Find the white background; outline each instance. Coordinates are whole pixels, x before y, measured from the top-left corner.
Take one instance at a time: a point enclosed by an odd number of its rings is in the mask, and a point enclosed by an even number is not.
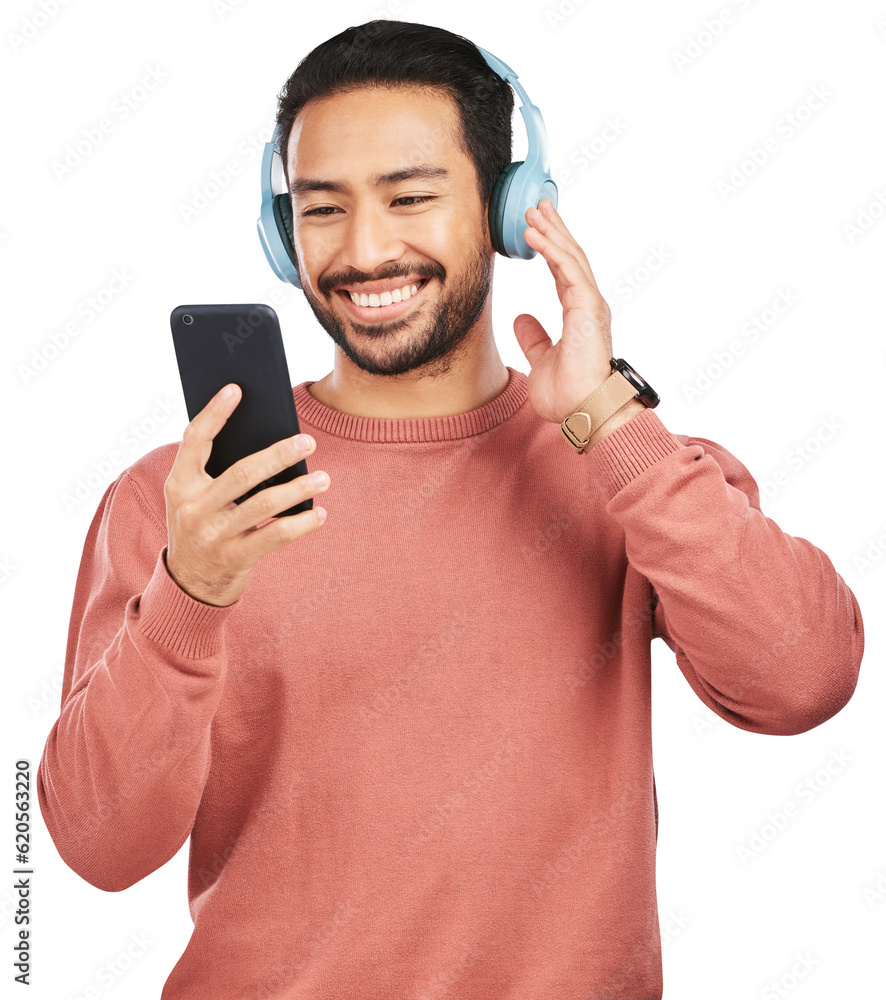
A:
[[[697,700],[663,643],[654,644],[654,738],[660,818],[658,885],[666,999],[883,997],[882,945],[886,931],[886,826],[883,801],[883,603],[886,580],[881,427],[884,349],[886,3],[850,0],[841,3],[563,0],[501,4],[429,0],[301,5],[275,0],[156,0],[151,4],[69,0],[48,18],[35,0],[14,0],[2,14],[3,198],[0,219],[4,323],[0,379],[6,460],[0,552],[0,604],[5,658],[2,725],[6,836],[0,858],[0,976],[12,985],[13,770],[18,757],[37,763],[58,711],[70,604],[86,530],[106,486],[142,454],[180,437],[187,420],[169,328],[169,312],[181,302],[269,302],[280,315],[292,383],[320,378],[332,368],[333,347],[299,292],[273,277],[257,240],[260,147],[273,125],[276,93],[304,54],[327,36],[380,15],[436,24],[465,35],[511,64],[546,120],[562,217],[585,250],[612,311],[615,353],[628,359],[662,394],[659,416],[671,430],[718,440],[745,463],[765,489],[764,512],[789,533],[810,539],[827,553],[861,602],[868,640],[857,692],[843,712],[811,732],[788,738],[744,733],[714,716]],[[187,942],[186,848],[160,870],[119,895],[92,888],[62,863],[42,823],[35,797],[32,997],[60,1000],[88,997],[156,998]],[[561,310],[547,264],[495,259],[494,332],[504,363],[529,372],[511,325],[518,312],[534,312],[557,339]],[[114,125],[103,141],[61,177],[54,167],[104,117]],[[797,301],[752,341],[745,326],[785,290]],[[116,268],[128,285],[86,323],[83,304],[107,286]],[[791,802],[799,812],[781,831],[765,825]],[[522,120],[515,110],[514,159],[526,153]],[[769,138],[777,145],[760,165],[748,156]],[[755,834],[768,837],[750,860],[739,855]],[[125,94],[142,98],[124,119],[117,111]],[[237,171],[221,189],[211,185],[232,160]],[[829,775],[822,770],[835,751],[849,760]],[[161,81],[149,92],[134,91],[151,72]],[[796,790],[809,778],[816,792],[808,802]],[[141,934],[150,946],[133,960],[133,941]],[[39,30],[23,44],[16,41],[28,22]],[[186,221],[187,204],[204,206]]]

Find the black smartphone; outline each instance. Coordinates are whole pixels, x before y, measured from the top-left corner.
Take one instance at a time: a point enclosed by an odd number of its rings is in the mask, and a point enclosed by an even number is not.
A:
[[[300,431],[278,318],[273,308],[263,303],[237,304],[180,305],[171,312],[170,323],[189,420],[193,419],[223,386],[233,382],[241,388],[241,399],[215,438],[204,470],[215,479],[237,461]],[[239,504],[262,489],[287,482],[308,472],[303,459],[253,487],[234,501]],[[273,516],[293,515],[313,508],[313,498],[309,497],[298,504]]]

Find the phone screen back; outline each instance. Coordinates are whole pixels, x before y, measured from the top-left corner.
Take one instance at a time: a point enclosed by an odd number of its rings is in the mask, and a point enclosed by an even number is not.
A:
[[[299,432],[298,419],[277,315],[271,307],[262,303],[243,304],[181,305],[172,310],[170,322],[189,420],[193,419],[225,384],[233,382],[240,386],[242,395],[240,401],[214,439],[211,453],[205,468],[214,479],[237,461]],[[252,488],[235,501],[239,504],[263,488],[288,481],[307,472],[306,463],[303,459]],[[281,516],[311,509],[313,500],[308,499],[276,515]]]

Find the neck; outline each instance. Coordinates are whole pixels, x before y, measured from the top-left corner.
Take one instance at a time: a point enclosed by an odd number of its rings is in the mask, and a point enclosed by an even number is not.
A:
[[[444,416],[467,412],[484,405],[500,394],[508,384],[509,374],[497,350],[490,325],[486,331],[474,331],[455,352],[425,366],[401,375],[391,376],[369,374],[351,362],[340,349],[336,348],[334,370],[319,380],[310,384],[309,392],[315,399],[340,412],[363,417],[396,418],[414,418]]]

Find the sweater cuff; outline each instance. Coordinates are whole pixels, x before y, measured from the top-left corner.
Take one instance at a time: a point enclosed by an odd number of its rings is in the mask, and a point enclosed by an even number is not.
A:
[[[687,447],[676,440],[652,409],[647,408],[618,427],[590,449],[587,453],[591,466],[591,473],[597,481],[606,503],[612,499],[616,493],[660,459],[675,451]]]
[[[238,602],[225,606],[216,606],[197,600],[184,591],[171,576],[166,565],[167,544],[160,552],[152,576],[138,602],[138,627],[143,634],[152,640],[185,657],[200,659],[215,655],[222,646],[224,622]]]

